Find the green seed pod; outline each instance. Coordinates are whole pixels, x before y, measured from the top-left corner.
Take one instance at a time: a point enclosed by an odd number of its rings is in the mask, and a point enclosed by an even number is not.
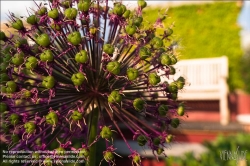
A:
[[[180,122],[178,118],[173,118],[171,121],[170,125],[174,128],[177,128],[179,126]]]
[[[136,165],[140,165],[141,161],[141,159],[139,155],[134,155],[133,157],[133,161],[132,159],[133,163],[135,163]]]
[[[157,137],[153,139],[153,144],[157,146],[161,143],[161,139],[158,137]]]
[[[138,27],[140,26],[143,20],[143,17],[137,17],[132,20],[132,23],[129,24],[132,24]]]
[[[82,50],[76,54],[75,57],[76,62],[81,63],[82,63],[82,64],[87,62],[89,59],[87,51],[83,50]]]
[[[55,84],[55,80],[53,76],[48,76],[44,78],[42,82],[42,86],[47,89],[49,89],[53,88]]]
[[[100,134],[100,136],[104,139],[108,139],[112,138],[113,133],[112,132],[110,128],[106,126],[105,126],[103,127],[102,128]]]
[[[141,60],[145,60],[147,58],[151,56],[151,54],[150,50],[146,47],[141,47],[139,51],[139,55]]]
[[[30,25],[35,25],[39,22],[39,18],[35,15],[30,15],[27,19],[27,23],[32,24]]]
[[[21,51],[21,53],[16,53],[11,60],[12,63],[17,66],[21,65],[24,61],[24,55]]]
[[[42,16],[46,14],[47,10],[47,8],[45,7],[41,7],[37,12],[38,15]]]
[[[174,75],[176,72],[175,68],[172,66],[168,66],[169,68],[169,75]]]
[[[88,158],[89,154],[89,150],[86,148],[82,148],[79,152],[79,157],[83,157]]]
[[[147,143],[147,139],[146,136],[142,135],[140,135],[137,137],[137,141],[139,146],[143,146]]]
[[[15,134],[11,136],[11,139],[13,143],[18,143],[20,139],[18,135],[16,134]]]
[[[127,25],[125,28],[126,33],[131,36],[134,34],[135,34],[136,30],[136,26],[134,25]]]
[[[138,0],[137,2],[139,7],[142,9],[146,7],[147,6],[147,2],[146,4],[145,0]]]
[[[5,73],[7,71],[8,65],[6,62],[4,62],[0,64],[0,73]]]
[[[163,53],[162,55],[161,53],[160,60],[161,64],[164,65],[171,65],[172,64],[171,59],[169,55],[165,53]]]
[[[170,85],[168,87],[169,92],[174,93],[178,92],[178,88],[175,82],[174,82],[170,83]]]
[[[146,104],[145,101],[140,98],[136,98],[135,100],[134,98],[133,105],[136,111],[142,111],[145,107]]]
[[[160,147],[157,149],[157,154],[160,155],[164,152],[164,149]]]
[[[12,23],[12,27],[17,30],[21,30],[25,28],[24,27],[22,20],[18,19]]]
[[[54,125],[56,125],[58,122],[58,118],[57,114],[53,111],[52,111],[48,113],[45,117],[47,124]]]
[[[24,128],[27,133],[30,134],[34,132],[35,132],[36,126],[34,122],[27,122],[24,124]]]
[[[183,88],[185,84],[185,78],[181,76],[177,79],[176,84],[178,88],[179,89],[183,89]]]
[[[51,158],[46,158],[43,162],[44,165],[47,166],[52,166],[53,164],[52,165],[53,162]]]
[[[169,28],[168,27],[165,31],[165,35],[167,36],[171,36],[173,33],[173,29]]]
[[[113,13],[119,16],[121,16],[125,13],[126,9],[126,6],[120,3],[116,3],[114,4]]]
[[[131,11],[130,10],[126,10],[122,16],[126,19],[128,19],[131,13]]]
[[[110,151],[105,151],[103,157],[104,155],[104,159],[108,162],[111,162],[114,158],[114,154]]]
[[[2,93],[6,93],[7,91],[5,86],[0,85],[0,92]]]
[[[90,7],[90,2],[86,1],[82,1],[84,2],[79,2],[77,5],[79,11],[84,12],[88,12],[88,11]]]
[[[127,71],[127,76],[130,81],[132,81],[136,79],[137,78],[138,78],[139,73],[138,69],[130,68],[128,68]]]
[[[14,113],[13,112],[10,116],[10,123],[15,126],[15,125],[19,123],[20,119],[18,114]]]
[[[0,112],[2,113],[6,111],[7,111],[7,104],[3,102],[0,102]]]
[[[170,57],[171,61],[171,65],[172,65],[176,64],[178,60],[177,59],[174,55],[171,55]]]
[[[120,67],[121,69],[120,64],[120,63],[116,61],[112,61],[108,63],[107,66],[107,70],[111,73],[115,75],[118,75],[120,72]]]
[[[114,89],[108,97],[108,102],[111,103],[120,103],[122,99],[122,97],[120,93],[119,95],[119,91],[115,90]]]
[[[176,100],[177,100],[178,96],[178,92],[173,92],[175,93],[171,93],[171,99]]]
[[[149,84],[156,86],[154,85],[156,85],[161,81],[160,76],[156,75],[158,74],[154,72],[155,73],[150,73],[148,77]]]
[[[171,134],[167,135],[167,137],[165,139],[167,143],[168,143],[172,142],[173,136],[174,135]]]
[[[35,68],[37,66],[38,62],[36,58],[34,56],[30,56],[27,60],[27,62],[25,64],[26,68],[31,70]]]
[[[1,73],[0,76],[0,84],[7,83],[5,82],[9,81],[9,77],[7,73]]]
[[[74,74],[73,74],[71,78],[72,81],[75,86],[78,86],[82,85],[85,80],[85,77],[83,73],[79,72]]]
[[[11,59],[12,58],[10,54],[8,53],[3,53],[6,54],[2,57],[2,61],[8,63]]]
[[[40,54],[40,60],[43,62],[52,62],[54,58],[53,54],[51,50],[44,50],[46,51],[42,51],[44,52]]]
[[[40,156],[41,155],[37,152],[33,152],[32,155],[32,160],[36,160],[35,161],[39,160]]]
[[[183,116],[185,112],[185,108],[183,103],[180,103],[178,106],[177,110],[177,114],[180,116]]]
[[[50,39],[48,35],[49,34],[44,33],[40,35],[36,38],[36,40],[37,44],[41,46],[46,47],[50,45]]]
[[[107,54],[112,55],[114,51],[114,46],[113,46],[110,44],[104,44],[103,47],[103,51]]]
[[[51,26],[52,29],[56,31],[60,31],[61,29],[61,27],[57,24],[52,23]]]
[[[48,17],[52,18],[53,19],[57,19],[59,15],[58,9],[56,8],[54,8],[48,12]]]
[[[65,18],[69,20],[73,20],[76,19],[77,13],[77,9],[73,8],[67,8],[66,10],[65,8],[64,14]]]
[[[12,93],[16,91],[17,90],[17,86],[15,82],[13,81],[8,81],[6,84],[6,92],[8,93]]]
[[[65,8],[69,8],[71,5],[71,0],[63,0],[61,3],[61,5]]]
[[[15,43],[15,47],[20,48],[21,46],[28,45],[28,43],[27,39],[23,38],[19,38]]]
[[[154,37],[150,42],[154,49],[158,49],[162,47],[163,45],[163,40],[158,37]]]
[[[0,33],[0,40],[4,41],[4,40],[8,39],[7,38],[4,32],[2,30]]]
[[[163,117],[166,116],[166,115],[168,111],[168,106],[163,104],[158,107],[158,111],[159,115]]]
[[[61,156],[66,154],[66,150],[64,148],[60,147],[59,146],[56,150],[56,154]]]
[[[38,138],[35,140],[35,144],[41,146],[42,144],[40,136],[39,138]]]
[[[26,98],[26,99],[30,97],[31,96],[31,92],[29,90],[25,90],[22,94],[22,98]]]
[[[83,119],[83,114],[76,110],[74,111],[73,112],[71,116],[71,118],[75,121],[77,121]]]
[[[81,36],[80,32],[76,31],[71,33],[67,36],[67,40],[73,45],[76,46],[80,44],[81,42]]]

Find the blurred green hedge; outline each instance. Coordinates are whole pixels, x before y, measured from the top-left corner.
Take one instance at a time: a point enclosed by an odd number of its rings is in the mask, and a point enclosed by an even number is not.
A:
[[[239,88],[243,88],[244,84],[241,77],[240,70],[241,63],[242,51],[240,47],[240,41],[239,34],[240,28],[237,24],[237,18],[241,9],[236,5],[236,2],[214,2],[216,3],[211,3],[196,5],[187,5],[175,7],[170,7],[167,12],[167,16],[164,21],[165,25],[169,26],[174,22],[174,26],[173,28],[174,32],[173,36],[179,46],[178,52],[180,53],[179,59],[205,58],[206,57],[217,57],[225,55],[229,57],[229,78],[228,82],[230,90],[232,91]],[[159,13],[159,8],[148,8],[144,14],[147,15],[146,19],[150,22],[155,20],[160,13],[164,13],[166,6],[162,5],[162,9]]]

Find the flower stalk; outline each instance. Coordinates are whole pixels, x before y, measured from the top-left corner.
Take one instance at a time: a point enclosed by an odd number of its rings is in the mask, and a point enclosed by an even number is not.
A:
[[[86,166],[95,166],[96,164],[96,154],[97,146],[95,142],[96,142],[96,138],[98,134],[98,127],[99,113],[99,109],[97,108],[92,108],[94,109],[90,112],[88,124],[89,131],[88,146],[90,147],[89,150],[89,158],[86,164]]]

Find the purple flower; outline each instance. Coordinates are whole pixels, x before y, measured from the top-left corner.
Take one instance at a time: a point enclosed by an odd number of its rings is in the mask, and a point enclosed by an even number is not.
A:
[[[171,27],[164,28],[163,17],[157,20],[149,26],[142,12],[146,6],[146,2],[142,0],[138,1],[138,7],[135,11],[131,11],[124,5],[119,2],[114,3],[113,7],[108,7],[108,1],[73,0],[69,1],[53,0],[46,3],[37,4],[37,9],[29,12],[26,20],[18,18],[14,14],[10,14],[10,26],[18,32],[19,36],[7,37],[3,31],[0,35],[2,43],[1,52],[1,66],[1,95],[3,100],[0,104],[1,117],[4,123],[1,127],[1,134],[6,140],[10,150],[48,150],[53,151],[60,155],[64,155],[67,150],[75,151],[88,162],[89,166],[94,165],[92,159],[95,143],[103,138],[106,142],[107,148],[103,153],[103,159],[111,165],[115,163],[115,147],[113,147],[113,138],[116,133],[121,135],[131,152],[129,157],[134,165],[141,165],[141,156],[129,144],[120,127],[121,123],[126,126],[140,146],[149,146],[156,157],[162,154],[165,143],[171,142],[172,136],[169,132],[170,126],[177,128],[180,122],[178,117],[184,114],[184,105],[177,102],[178,90],[182,89],[185,84],[185,80],[182,76],[176,80],[170,78],[175,72],[173,65],[178,61],[171,47],[171,37],[172,31]],[[74,138],[80,139],[82,146],[76,148],[72,142]],[[157,35],[156,30],[162,27],[164,31],[163,35]],[[51,150],[51,146],[55,141],[60,145],[56,148]],[[49,165],[51,158],[44,158],[44,165]],[[31,26],[25,27],[25,21]]]

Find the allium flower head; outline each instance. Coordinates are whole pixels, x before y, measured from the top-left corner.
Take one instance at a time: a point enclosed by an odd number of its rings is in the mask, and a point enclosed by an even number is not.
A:
[[[26,17],[17,17],[11,12],[9,16],[10,22],[8,26],[13,28],[18,32],[18,36],[11,35],[7,36],[4,32],[0,32],[1,46],[1,96],[3,100],[0,104],[1,118],[2,123],[1,134],[7,141],[9,149],[16,150],[51,150],[61,155],[67,150],[75,150],[79,152],[79,157],[83,157],[88,162],[92,162],[91,154],[97,141],[106,140],[106,149],[103,153],[103,160],[111,164],[115,163],[115,148],[113,144],[114,135],[119,135],[123,138],[131,153],[130,157],[133,165],[141,165],[141,156],[129,144],[119,125],[121,124],[129,129],[134,139],[141,146],[149,146],[156,157],[163,154],[165,143],[171,142],[173,136],[169,132],[170,127],[177,128],[180,123],[179,116],[184,115],[184,105],[177,102],[178,91],[182,89],[186,81],[182,76],[175,80],[170,78],[175,72],[173,65],[178,62],[171,46],[172,36],[172,26],[164,27],[163,22],[165,15],[161,16],[153,23],[149,23],[143,16],[143,10],[148,4],[143,0],[139,0],[137,8],[132,11],[120,2],[115,2],[110,7],[107,0],[50,0],[49,2],[37,4],[37,8],[29,11]],[[81,147],[74,147],[72,141],[75,137],[81,140]],[[48,166],[52,159],[44,157],[43,164]],[[52,150],[51,145],[56,142],[60,145]],[[163,34],[155,33],[159,28],[163,30]],[[24,21],[30,26],[25,27]]]

